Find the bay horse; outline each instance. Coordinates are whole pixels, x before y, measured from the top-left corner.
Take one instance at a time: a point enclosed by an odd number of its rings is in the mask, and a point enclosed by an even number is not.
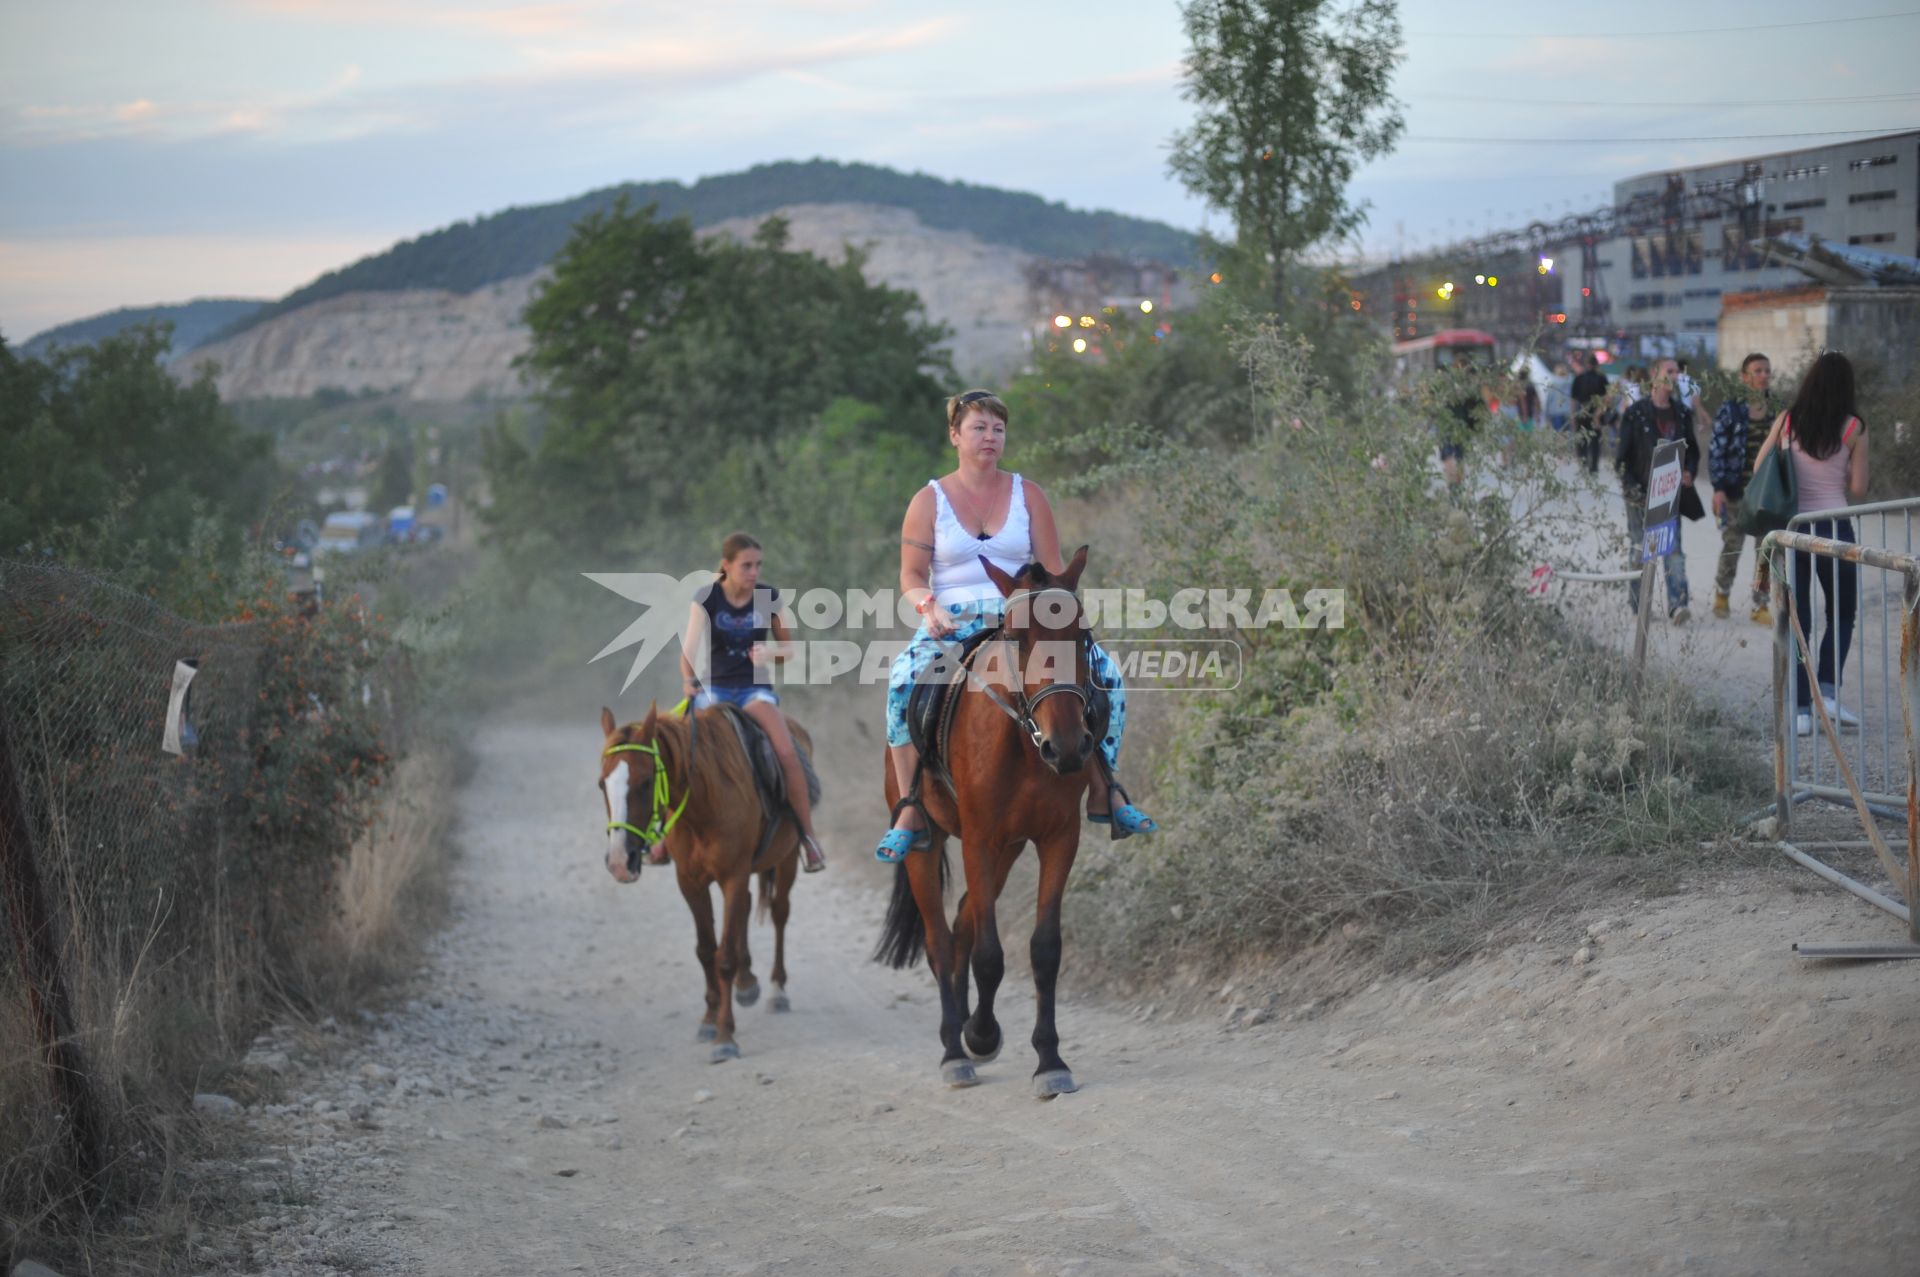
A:
[[[1078,849],[1081,810],[1095,743],[1089,722],[1089,634],[1076,590],[1088,553],[1083,545],[1058,577],[1031,562],[1013,577],[983,558],[987,573],[1007,602],[1002,631],[982,644],[973,663],[990,667],[984,675],[971,669],[953,682],[946,695],[956,698],[945,765],[953,787],[934,782],[925,757],[916,787],[931,835],[931,848],[907,854],[895,871],[893,895],[875,960],[899,969],[926,955],[941,997],[942,1081],[957,1088],[977,1084],[976,1064],[997,1058],[1003,1037],[992,1007],[1005,970],[995,906],[1013,865],[1031,841],[1039,859],[1037,915],[1029,946],[1038,1012],[1031,1040],[1039,1060],[1031,1083],[1036,1097],[1047,1101],[1078,1088],[1059,1052],[1054,993],[1062,957],[1061,901]],[[965,889],[950,929],[945,912],[946,839],[959,837]],[[882,759],[889,810],[898,811],[902,798],[894,770]],[[969,967],[978,984],[979,1004],[969,1011]],[[1000,660],[979,659],[998,647]]]
[[[681,715],[662,715],[655,703],[642,723],[618,726],[609,708],[601,708],[600,784],[608,812],[607,868],[621,882],[637,881],[649,845],[662,840],[694,922],[697,954],[706,979],[706,1009],[695,1040],[712,1043],[710,1062],[739,1058],[733,1005],[752,1006],[761,994],[748,947],[751,878],[759,876],[761,914],[773,918],[775,944],[770,1011],[789,1011],[783,944],[800,849],[798,830],[790,815],[767,816],[756,796],[753,767],[722,705]],[[811,737],[791,719],[788,724],[803,758],[811,755]],[[716,939],[710,888],[719,886],[723,925]]]

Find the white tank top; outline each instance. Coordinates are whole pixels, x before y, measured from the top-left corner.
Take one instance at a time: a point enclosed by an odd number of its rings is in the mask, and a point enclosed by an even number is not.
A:
[[[1006,520],[997,534],[984,540],[961,526],[938,480],[929,480],[937,502],[930,584],[939,605],[945,606],[1001,597],[998,589],[988,577],[978,558],[983,555],[1009,575],[1018,572],[1031,558],[1032,544],[1022,476],[1015,472]]]

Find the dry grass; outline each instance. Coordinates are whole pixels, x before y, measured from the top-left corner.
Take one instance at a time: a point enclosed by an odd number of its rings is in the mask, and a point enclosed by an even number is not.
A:
[[[446,749],[425,743],[395,767],[373,821],[338,864],[331,900],[314,901],[313,922],[273,961],[216,902],[188,950],[162,951],[169,900],[162,892],[138,938],[112,935],[83,884],[62,879],[43,884],[63,917],[66,976],[75,1028],[107,1137],[103,1173],[91,1200],[81,1193],[16,969],[0,959],[0,1270],[29,1254],[64,1271],[149,1273],[187,1270],[222,1207],[203,1171],[238,1134],[201,1123],[187,1106],[196,1091],[225,1090],[246,1099],[251,1082],[234,1070],[265,1013],[298,1015],[355,1005],[406,968],[439,909],[456,760]]]
[[[337,907],[327,933],[328,977],[322,977],[340,999],[353,1000],[406,966],[439,899],[438,885],[445,866],[445,836],[452,817],[453,761],[445,750],[429,747],[399,762],[372,825],[352,845],[336,876]]]

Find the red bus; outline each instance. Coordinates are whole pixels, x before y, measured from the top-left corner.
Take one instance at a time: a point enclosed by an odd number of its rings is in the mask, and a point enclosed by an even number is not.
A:
[[[1496,346],[1494,338],[1483,331],[1468,329],[1445,329],[1428,336],[1393,344],[1393,380],[1398,387],[1409,387],[1423,376],[1438,369],[1450,366],[1464,357],[1478,363],[1490,363]]]

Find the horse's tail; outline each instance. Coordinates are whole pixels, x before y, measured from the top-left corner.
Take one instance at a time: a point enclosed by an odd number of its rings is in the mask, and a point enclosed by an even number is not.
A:
[[[925,922],[912,891],[906,861],[896,866],[894,887],[881,937],[871,959],[898,970],[912,965],[923,956],[925,949]],[[937,855],[940,886],[943,899],[950,871],[943,845],[937,851],[926,853]]]
[[[765,924],[769,915],[771,899],[775,886],[775,871],[770,868],[761,871],[759,875],[757,918],[759,923]]]

